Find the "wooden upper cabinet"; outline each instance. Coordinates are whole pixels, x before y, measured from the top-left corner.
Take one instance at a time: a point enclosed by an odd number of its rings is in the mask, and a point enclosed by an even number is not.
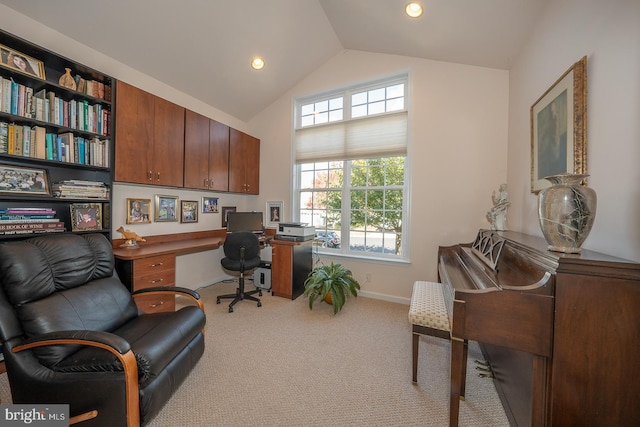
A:
[[[184,160],[185,164],[184,175],[184,187],[195,188],[207,190],[228,191],[229,157],[229,127],[192,111],[186,109],[185,122],[185,141]]]
[[[184,143],[184,108],[118,80],[116,92],[116,107],[123,107],[120,113],[116,108],[115,131],[116,138],[115,151],[115,181],[183,187]]]
[[[229,174],[229,191],[234,192],[259,195],[260,149],[260,140],[240,131],[230,128]]]

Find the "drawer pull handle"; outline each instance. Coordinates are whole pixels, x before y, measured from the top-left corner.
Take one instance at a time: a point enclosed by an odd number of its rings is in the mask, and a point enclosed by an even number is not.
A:
[[[164,302],[159,302],[159,303],[151,305],[151,308],[155,308],[164,304]]]
[[[164,264],[161,262],[159,263],[149,265],[152,267],[156,267],[161,266]]]
[[[163,280],[162,278],[160,279],[152,280],[150,283],[156,284],[154,283],[162,282]]]

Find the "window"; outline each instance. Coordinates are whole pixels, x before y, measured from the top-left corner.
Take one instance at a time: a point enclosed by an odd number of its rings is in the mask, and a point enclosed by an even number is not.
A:
[[[349,255],[379,257],[391,259],[405,258],[406,234],[407,185],[406,174],[407,123],[406,97],[407,76],[403,75],[364,86],[350,88],[343,91],[296,101],[296,126],[295,146],[297,183],[293,200],[297,203],[298,220],[316,227],[315,244],[324,251]]]

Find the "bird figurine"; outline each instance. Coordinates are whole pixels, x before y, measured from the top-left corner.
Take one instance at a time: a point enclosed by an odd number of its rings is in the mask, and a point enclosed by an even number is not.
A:
[[[147,242],[144,238],[138,235],[134,232],[128,229],[124,229],[121,225],[117,230],[122,236],[125,241],[121,246],[127,248],[134,248],[138,246],[136,242]]]

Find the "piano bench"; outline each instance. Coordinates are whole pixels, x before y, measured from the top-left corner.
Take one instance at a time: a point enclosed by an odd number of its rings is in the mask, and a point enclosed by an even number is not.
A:
[[[450,339],[451,325],[451,317],[453,302],[453,288],[448,284],[423,281],[416,281],[413,286],[413,290],[408,317],[409,321],[412,325],[413,345],[413,354],[412,358],[413,366],[413,382],[417,384],[417,375],[419,344],[419,335],[427,335],[440,338]]]

